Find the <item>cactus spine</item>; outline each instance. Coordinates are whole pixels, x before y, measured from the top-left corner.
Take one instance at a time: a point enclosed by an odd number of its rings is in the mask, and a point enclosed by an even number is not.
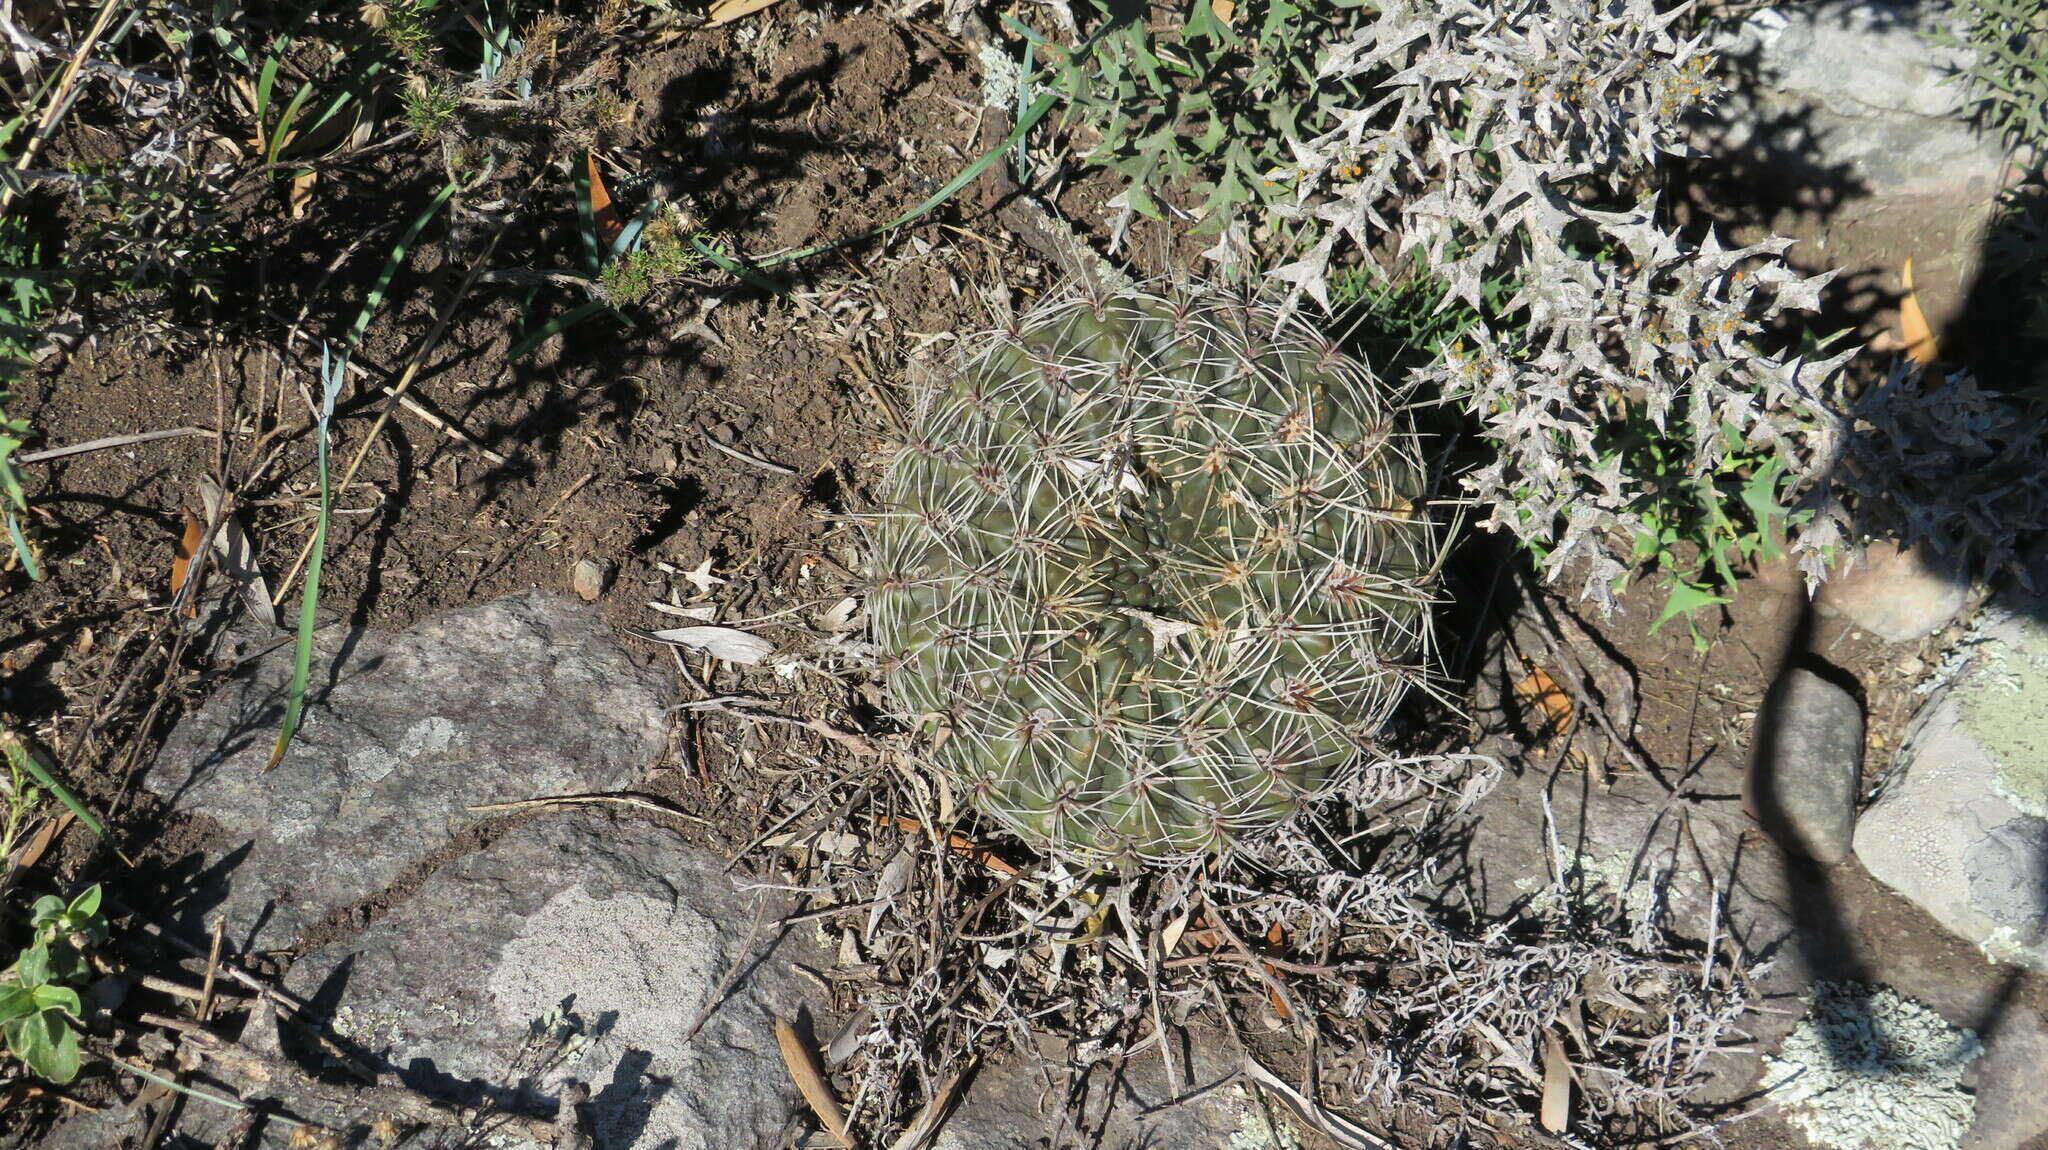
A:
[[[1291,815],[1376,733],[1427,655],[1435,534],[1421,512],[1425,470],[1398,396],[1307,324],[1219,288],[1064,290],[970,344],[963,370],[924,393],[885,480],[886,510],[869,523],[877,578],[870,608],[896,706],[908,714],[945,713],[951,732],[935,752],[940,770],[982,810],[1042,850],[1123,864],[1198,856]]]

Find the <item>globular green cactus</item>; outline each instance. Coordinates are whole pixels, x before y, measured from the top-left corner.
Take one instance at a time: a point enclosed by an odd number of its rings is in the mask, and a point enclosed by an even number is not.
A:
[[[1038,847],[1062,856],[1127,864],[1198,856],[1287,817],[1361,752],[1427,658],[1436,536],[1421,509],[1426,474],[1398,394],[1309,325],[1221,288],[1189,286],[1156,291],[1068,288],[970,343],[963,370],[923,393],[885,479],[886,509],[869,523],[877,578],[870,605],[895,704],[908,715],[945,714],[948,732],[934,752],[940,769],[978,808]]]

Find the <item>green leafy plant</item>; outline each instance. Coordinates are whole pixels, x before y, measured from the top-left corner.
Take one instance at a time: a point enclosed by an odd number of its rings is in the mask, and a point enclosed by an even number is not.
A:
[[[1572,573],[1582,595],[1611,610],[1614,586],[1647,561],[1637,543],[1674,530],[1665,507],[1672,461],[1602,449],[1624,412],[1639,412],[1707,487],[1775,459],[1781,499],[1813,498],[1832,466],[1844,429],[1836,381],[1844,360],[1786,355],[1771,331],[1787,311],[1812,310],[1828,277],[1799,276],[1782,259],[1789,241],[1774,239],[1735,249],[1682,234],[1660,213],[1654,191],[1658,157],[1686,149],[1686,119],[1710,108],[1718,93],[1711,57],[1672,29],[1682,15],[1645,0],[1388,0],[1370,6],[1240,6],[1223,30],[1215,6],[1196,4],[1184,19],[1146,22],[1128,8],[1111,11],[1071,57],[1063,93],[1081,124],[1098,132],[1130,186],[1119,207],[1145,207],[1155,183],[1175,183],[1203,198],[1204,225],[1220,234],[1207,256],[1228,271],[1263,273],[1293,303],[1304,298],[1333,311],[1362,278],[1386,307],[1415,281],[1445,285],[1428,312],[1463,326],[1422,336],[1439,350],[1424,372],[1430,388],[1470,411],[1493,457],[1462,477],[1493,529],[1508,531],[1540,556],[1546,578]],[[1786,546],[1815,580],[1840,533],[1839,509],[1822,500],[1791,526]]]
[[[0,805],[4,805],[4,815],[0,815],[0,864],[8,867],[8,873],[0,878],[0,890],[6,889],[11,883],[14,851],[27,824],[41,804],[43,792],[24,768],[20,756],[11,753],[7,757],[8,774],[4,781],[5,793],[0,796]]]
[[[107,941],[108,925],[101,913],[101,889],[95,884],[68,902],[51,894],[34,903],[30,925],[32,940],[0,978],[0,1027],[10,1052],[31,1072],[57,1084],[69,1083],[76,1075],[80,1065],[79,1039],[72,1020],[84,1012],[77,990],[89,980],[92,973],[88,952]]]
[[[424,62],[433,51],[437,20],[435,12],[439,0],[370,0],[359,9],[363,22],[387,45],[402,56],[415,63]]]
[[[83,195],[85,221],[69,254],[70,285],[74,298],[99,310],[107,326],[127,329],[151,344],[180,345],[194,339],[195,312],[216,303],[229,259],[239,248],[226,222],[227,171],[196,171],[175,163],[89,169]]]
[[[1777,540],[1811,513],[1785,509],[1787,479],[1781,459],[1745,444],[1731,423],[1722,425],[1723,448],[1711,473],[1695,474],[1691,469],[1692,445],[1655,426],[1640,408],[1631,408],[1608,433],[1600,466],[1635,477],[1637,496],[1631,509],[1641,525],[1633,541],[1632,558],[1636,567],[1653,572],[1667,591],[1665,605],[1651,627],[1654,632],[1675,617],[1685,618],[1697,648],[1707,645],[1694,617],[1698,611],[1729,602],[1736,586],[1739,566],[1783,555]],[[1618,592],[1632,574],[1621,576],[1614,589]]]
[[[694,245],[712,246],[716,241],[711,232],[689,228],[672,204],[668,211],[657,214],[647,225],[639,244],[606,264],[597,277],[606,297],[618,305],[640,304],[658,290],[668,288],[682,278],[702,271],[709,263]]]
[[[894,699],[907,715],[945,714],[952,724],[937,764],[982,811],[1054,854],[1125,864],[1198,856],[1286,819],[1358,757],[1428,658],[1437,536],[1422,507],[1427,481],[1401,393],[1303,322],[1224,290],[1192,285],[1161,292],[1066,290],[976,338],[961,372],[925,396],[888,475],[885,512],[870,524],[878,586],[870,601]]]
[[[1479,306],[1451,297],[1447,282],[1420,272],[1391,282],[1375,271],[1356,267],[1334,274],[1330,283],[1333,312],[1332,330],[1342,333],[1381,374],[1398,377],[1412,370],[1427,368],[1489,315],[1499,317],[1515,289],[1515,282],[1504,277],[1487,282]]]
[[[433,141],[454,124],[460,104],[458,93],[450,85],[434,80],[422,80],[406,87],[401,93],[401,102],[406,123],[424,140]]]
[[[40,570],[22,520],[28,509],[27,494],[10,459],[34,434],[27,421],[6,414],[7,387],[25,367],[51,296],[39,264],[39,252],[20,218],[0,216],[0,518],[4,518],[9,545],[22,568],[32,578],[40,578]]]
[[[587,320],[608,314],[625,320],[616,303],[635,302],[653,288],[659,274],[681,275],[688,257],[718,258],[706,238],[685,237],[683,228],[672,216],[658,233],[662,248],[634,262],[648,236],[648,225],[664,205],[652,196],[632,219],[610,229],[599,217],[612,202],[599,179],[593,179],[594,159],[588,152],[574,168],[574,190],[582,268],[576,273],[560,273],[571,280],[580,281],[591,298],[541,323],[516,340],[507,357],[518,360],[551,337]],[[629,299],[612,296],[607,289],[607,276],[611,283],[638,294]]]
[[[759,258],[725,252],[694,236],[689,239],[690,246],[711,263],[731,275],[763,290],[780,291],[785,286],[765,274],[769,269],[797,262],[856,243],[883,237],[940,208],[992,166],[1018,150],[1027,136],[1058,102],[1057,95],[1049,92],[1039,95],[1019,112],[1008,135],[919,203],[890,220],[843,238]]]
[[[1084,44],[1067,51],[1027,32],[1033,48],[1056,61],[1048,81],[1095,139],[1088,158],[1123,175],[1128,183],[1117,204],[1128,214],[1163,217],[1165,192],[1185,188],[1198,199],[1196,231],[1215,232],[1293,194],[1297,157],[1289,143],[1327,131],[1341,106],[1364,98],[1367,92],[1354,77],[1326,77],[1319,68],[1327,48],[1372,28],[1378,11],[1359,0],[1247,0],[1223,20],[1216,5],[1200,0],[1168,15],[1139,0],[1089,0],[1097,29]]]
[[[216,23],[211,30],[214,43],[232,66],[254,78],[237,80],[248,118],[246,129],[251,144],[264,163],[274,165],[288,159],[309,159],[331,151],[357,122],[391,63],[390,54],[379,43],[336,45],[302,32],[298,24],[315,15],[315,9],[304,9],[293,28],[254,45],[244,40],[227,22]],[[287,170],[277,173],[281,177],[295,174]]]
[[[105,827],[78,798],[72,791],[56,778],[51,769],[21,737],[10,731],[0,730],[0,756],[7,763],[13,794],[18,796],[29,790],[26,780],[31,780],[56,799],[83,825],[96,836],[105,837]]]

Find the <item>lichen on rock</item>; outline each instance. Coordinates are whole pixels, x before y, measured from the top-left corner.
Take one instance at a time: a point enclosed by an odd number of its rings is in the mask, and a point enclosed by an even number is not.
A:
[[[1969,1064],[1983,1052],[1975,1032],[1951,1026],[1934,1011],[1891,990],[1824,981],[1815,986],[1809,1013],[1774,1056],[1766,1057],[1768,1089],[1786,1109],[1789,1119],[1817,1145],[1838,1150],[1957,1150],[1974,1119],[1974,1099],[1958,1081]]]

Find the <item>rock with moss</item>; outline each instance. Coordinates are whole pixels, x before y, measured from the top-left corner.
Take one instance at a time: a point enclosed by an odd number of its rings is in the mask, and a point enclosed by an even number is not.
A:
[[[2048,969],[2048,606],[2028,601],[1992,610],[1943,666],[1939,683],[1909,728],[1907,741],[1878,801],[1860,817],[1854,840],[1857,855],[1870,873],[1927,910],[1936,920],[1998,961]]]

